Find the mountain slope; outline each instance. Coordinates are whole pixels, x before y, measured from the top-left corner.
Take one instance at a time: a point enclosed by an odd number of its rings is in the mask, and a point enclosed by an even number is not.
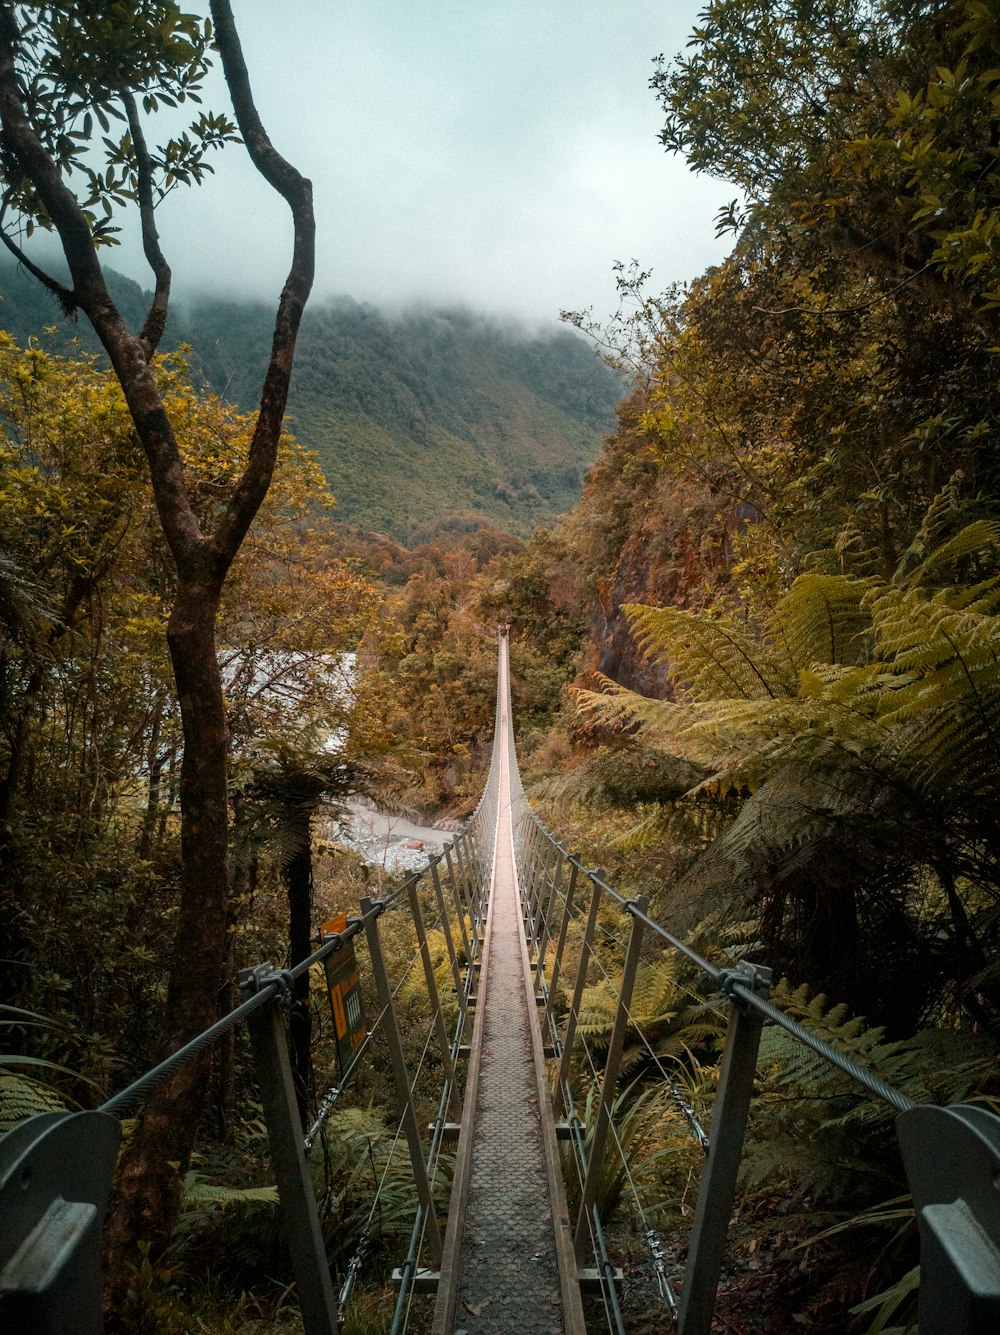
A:
[[[580,495],[582,475],[597,456],[604,433],[611,429],[620,384],[577,335],[564,331],[535,335],[460,310],[418,311],[392,317],[346,299],[313,303],[303,324],[289,406],[291,428],[317,455],[338,499],[338,518],[412,542],[448,525],[487,522],[523,534],[572,507]],[[204,299],[173,314],[164,346],[190,343],[196,366],[213,388],[245,409],[255,406],[271,336],[272,310],[263,304]],[[48,295],[10,267],[0,269],[0,325],[22,342],[47,326],[58,326],[57,340],[77,335],[83,348],[96,347],[90,327],[63,322]],[[145,298],[138,285],[114,275],[114,292],[133,322],[141,319]]]

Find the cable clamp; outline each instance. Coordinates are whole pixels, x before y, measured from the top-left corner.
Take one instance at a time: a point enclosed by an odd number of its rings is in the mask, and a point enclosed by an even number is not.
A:
[[[766,996],[770,990],[772,979],[772,970],[766,966],[756,965],[746,961],[740,961],[736,966],[719,970],[716,981],[718,988],[736,1005],[742,1004],[742,999],[735,993],[735,988],[738,984],[744,989]]]

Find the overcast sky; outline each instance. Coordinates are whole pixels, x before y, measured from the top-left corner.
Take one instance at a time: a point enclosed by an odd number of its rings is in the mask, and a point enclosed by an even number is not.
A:
[[[319,232],[317,295],[344,293],[383,305],[462,302],[480,310],[548,320],[562,308],[592,307],[601,316],[615,308],[613,262],[635,258],[654,271],[655,286],[692,278],[723,256],[725,245],[714,238],[713,216],[735,191],[725,183],[695,177],[656,141],[663,116],[648,85],[654,55],[683,50],[702,0],[346,0],[233,0],[262,118],[278,148],[313,179]],[[240,147],[215,157],[216,177],[205,187],[172,195],[161,211],[160,228],[180,294],[197,287],[254,295],[274,294],[290,255],[287,213],[255,175]],[[141,260],[129,245],[110,261],[145,282]]]

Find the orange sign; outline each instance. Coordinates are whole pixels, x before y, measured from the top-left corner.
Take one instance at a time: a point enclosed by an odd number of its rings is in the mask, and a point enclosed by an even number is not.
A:
[[[342,1078],[353,1062],[367,1035],[363,1013],[359,973],[352,941],[347,941],[339,951],[325,959],[324,965],[334,1024],[340,1070]],[[347,926],[347,914],[341,914],[323,924],[320,930],[322,938],[344,932]]]

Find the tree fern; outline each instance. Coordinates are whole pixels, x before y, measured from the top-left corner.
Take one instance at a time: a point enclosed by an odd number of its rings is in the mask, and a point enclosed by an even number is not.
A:
[[[770,631],[774,642],[786,655],[788,672],[795,675],[803,664],[859,664],[865,660],[870,621],[863,608],[864,595],[875,581],[831,575],[809,574],[799,577],[778,604],[771,619]]]
[[[578,700],[585,717],[673,753],[705,774],[682,798],[684,804],[721,806],[722,828],[686,874],[691,889],[730,886],[734,898],[759,904],[772,952],[786,938],[785,923],[798,923],[800,964],[870,1005],[876,1000],[864,953],[907,941],[939,970],[978,979],[979,995],[1000,1024],[1000,977],[987,987],[978,935],[1000,926],[969,889],[977,884],[1000,896],[1000,824],[993,815],[1000,800],[1000,525],[979,521],[962,525],[953,485],[929,508],[922,530],[890,580],[810,573],[798,579],[757,633],[726,618],[660,608],[627,608],[638,644],[649,657],[667,664],[684,697],[680,701],[650,700],[610,683]],[[826,924],[844,916],[838,904],[854,906],[853,962],[838,968]],[[915,927],[901,932],[900,912],[879,913],[873,900],[896,885]],[[859,925],[864,914],[894,931],[893,943],[864,936]],[[909,892],[929,875],[940,880],[941,895],[920,899]],[[639,841],[653,832],[647,812],[635,823]],[[938,944],[945,917],[950,964]],[[905,994],[888,989],[896,1008]]]
[[[790,686],[777,657],[751,639],[733,618],[708,616],[670,607],[655,608],[632,604],[623,608],[638,646],[651,660],[669,663],[673,677],[696,696],[720,696],[751,699],[772,698],[789,693]]]

